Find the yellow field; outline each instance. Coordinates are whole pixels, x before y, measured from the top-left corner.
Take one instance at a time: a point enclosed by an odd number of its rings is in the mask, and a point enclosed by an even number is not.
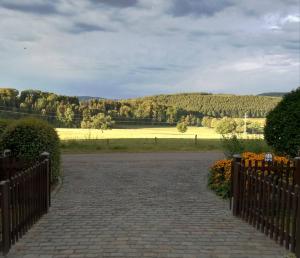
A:
[[[189,127],[187,133],[179,133],[176,127],[155,127],[145,128],[141,127],[139,128],[121,129],[117,129],[107,130],[103,131],[95,129],[74,129],[58,128],[56,129],[61,140],[80,140],[103,139],[148,139],[157,137],[159,139],[190,139],[195,138],[195,135],[197,135],[198,139],[220,139],[221,135],[217,134],[214,129],[203,127]],[[262,138],[262,135],[246,135],[248,136],[241,135],[241,138],[247,138],[254,139]]]

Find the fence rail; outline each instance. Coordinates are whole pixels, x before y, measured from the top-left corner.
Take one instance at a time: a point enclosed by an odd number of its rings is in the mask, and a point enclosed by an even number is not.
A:
[[[42,215],[48,212],[48,210],[50,203],[50,169],[49,154],[44,153],[39,160],[32,165],[21,167],[26,163],[20,162],[10,157],[4,157],[0,158],[1,166],[0,176],[2,181],[0,183],[1,222],[1,245],[2,251],[5,255],[10,249],[11,245],[17,242]]]
[[[277,162],[254,162],[242,160],[241,157],[236,155],[233,161],[232,182],[233,204],[233,215],[241,218],[289,250],[296,253],[296,257],[300,258],[300,157],[286,164]]]

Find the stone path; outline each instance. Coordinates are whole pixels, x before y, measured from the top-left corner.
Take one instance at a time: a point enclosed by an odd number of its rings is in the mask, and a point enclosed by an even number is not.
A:
[[[284,249],[250,226],[239,219],[233,217],[228,209],[228,203],[218,198],[206,188],[207,169],[212,162],[222,156],[218,153],[158,153],[156,154],[113,154],[91,155],[68,155],[63,157],[64,177],[64,185],[54,198],[50,213],[44,216],[10,251],[8,257],[160,257],[209,258],[282,258],[285,253]]]

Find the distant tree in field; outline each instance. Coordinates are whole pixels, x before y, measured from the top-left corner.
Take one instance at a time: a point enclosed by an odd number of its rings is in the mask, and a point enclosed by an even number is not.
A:
[[[274,110],[267,115],[266,124],[264,131],[265,138],[268,144],[273,147],[276,152],[287,155],[294,156],[298,155],[298,151],[300,150],[300,86],[299,88],[284,96],[282,100]]]
[[[202,122],[202,126],[205,127],[211,128],[211,125],[212,117],[205,116],[204,118],[203,116]]]
[[[202,122],[201,118],[197,118],[196,121],[196,126],[199,127],[201,126],[201,122]]]
[[[247,126],[247,131],[253,134],[262,134],[264,130],[263,131],[263,127],[260,123],[256,122],[252,122],[248,125]]]
[[[216,132],[223,135],[235,133],[235,132],[237,125],[234,119],[230,118],[222,118],[224,119],[220,120],[216,128]]]
[[[107,116],[103,113],[99,113],[91,118],[91,128],[97,129],[101,129],[103,133],[103,130],[111,129],[114,123],[114,122],[110,116]]]
[[[184,122],[180,122],[178,123],[177,124],[177,130],[182,133],[185,133],[188,129],[188,127],[186,123]]]
[[[120,108],[119,113],[121,117],[126,117],[126,118],[130,117],[131,113],[131,109],[130,106],[126,105],[122,105]]]
[[[236,127],[236,133],[243,133],[244,131],[244,121],[243,120],[239,120],[237,121],[236,122],[237,126]]]
[[[220,119],[214,118],[211,119],[210,127],[212,128],[216,128],[217,127],[219,122],[220,122]]]
[[[87,129],[91,128],[91,113],[89,109],[84,109],[82,113],[83,118],[81,122],[81,128]]]
[[[175,107],[168,107],[166,111],[167,122],[171,124],[173,124],[177,121],[178,117],[178,109]]]

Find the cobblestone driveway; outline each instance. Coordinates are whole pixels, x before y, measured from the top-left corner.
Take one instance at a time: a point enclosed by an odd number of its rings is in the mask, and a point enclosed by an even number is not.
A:
[[[207,169],[213,160],[220,158],[222,154],[214,153],[158,153],[156,154],[113,154],[91,155],[68,155],[63,157],[65,179],[64,184],[53,200],[53,204],[50,213],[44,216],[11,250],[8,257],[163,257],[243,258],[247,257],[272,258],[283,257],[284,249],[247,224],[231,216],[227,203],[218,198],[206,188]]]

